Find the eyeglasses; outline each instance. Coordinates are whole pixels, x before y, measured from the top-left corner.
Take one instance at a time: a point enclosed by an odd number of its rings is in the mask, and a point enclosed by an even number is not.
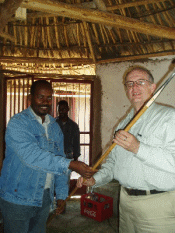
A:
[[[148,82],[152,84],[152,82],[148,80],[142,79],[140,79],[136,81],[129,81],[124,84],[126,87],[127,88],[132,88],[134,85],[135,84],[138,86],[142,86],[146,85],[147,81]]]

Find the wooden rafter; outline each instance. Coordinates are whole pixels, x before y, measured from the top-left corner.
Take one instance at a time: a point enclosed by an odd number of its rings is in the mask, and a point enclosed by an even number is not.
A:
[[[79,58],[69,59],[62,59],[44,58],[33,58],[25,57],[27,58],[21,57],[10,57],[0,56],[0,62],[3,63],[9,64],[16,63],[34,63],[47,64],[51,64],[55,63],[56,65],[71,64],[77,65],[78,64],[94,64],[93,60],[91,59],[83,59]],[[150,54],[138,55],[132,56],[128,56],[116,58],[112,58],[112,59],[96,61],[96,64],[106,63],[124,61],[135,60],[139,59],[143,59],[151,57],[157,57],[157,52],[156,54],[152,53],[148,53]],[[169,52],[161,52],[160,51],[159,56],[162,56],[175,55],[175,51],[171,51]]]
[[[126,61],[135,60],[148,58],[153,57],[157,57],[158,55],[158,53],[154,54],[153,52],[152,54],[148,53],[150,54],[146,54],[142,55],[144,54],[141,55],[129,56],[114,58],[106,60],[101,60],[96,62],[96,64],[108,63],[115,62]],[[171,52],[161,52],[160,51],[159,56],[162,56],[175,55],[175,50],[173,53],[173,51]]]
[[[79,58],[71,58],[65,59],[47,58],[29,57],[17,57],[3,56],[1,57],[0,55],[0,62],[7,63],[33,63],[50,64],[54,64],[52,63],[59,64],[65,64],[63,63],[72,64],[92,64],[95,63],[91,60],[93,59]]]
[[[2,33],[5,26],[7,24],[21,4],[23,0],[5,0],[1,6],[0,9],[0,33]]]
[[[50,0],[45,0],[43,3],[43,0],[35,0],[35,2],[31,1],[27,2],[23,2],[21,5],[26,8],[30,9],[49,13],[53,14],[57,14],[61,16],[78,19],[85,21],[97,23],[107,25],[114,27],[122,28],[131,30],[150,35],[167,38],[171,39],[175,39],[175,28],[168,27],[156,25],[155,24],[143,22],[135,19],[123,16],[110,13],[97,10],[93,10],[75,6],[71,4],[67,4],[59,2],[55,2]]]
[[[4,32],[0,32],[0,35],[4,38],[9,40],[13,42],[15,41],[15,37],[10,35],[9,34]]]
[[[85,22],[83,22],[83,24],[85,31],[87,39],[87,40],[91,54],[92,58],[95,64],[96,60],[94,50],[92,44],[91,37],[90,36],[88,24]]]
[[[114,6],[110,6],[106,7],[107,11],[111,11],[123,8],[134,7],[142,5],[154,3],[158,2],[162,2],[166,0],[137,0],[137,1],[126,3],[124,3],[118,4]]]
[[[75,0],[70,4],[61,2],[58,0],[23,0],[20,7],[29,9],[26,21],[14,21],[7,25],[8,20],[12,22],[12,18],[9,17],[1,34],[0,37],[4,37],[0,41],[2,49],[1,52],[0,62],[4,63],[17,65],[16,62],[27,67],[27,62],[33,68],[35,63],[40,63],[47,66],[61,66],[63,69],[69,65],[71,70],[71,64],[96,64],[100,62],[110,62],[141,59],[157,55],[157,56],[174,54],[175,50],[175,37],[174,16],[169,9],[174,7],[174,0],[130,0],[130,2],[123,0],[107,0],[105,7],[103,0],[93,0],[94,8],[88,8],[88,3],[82,3],[81,0]],[[3,6],[9,7],[9,2],[17,2],[20,0],[6,0],[0,6],[0,11]],[[115,8],[109,12],[109,7],[113,7],[114,3],[118,7],[116,12]],[[15,43],[10,43],[6,40],[12,40]],[[8,35],[8,32],[12,33],[14,37]],[[142,12],[147,12],[144,16]],[[9,56],[8,60],[5,56]]]

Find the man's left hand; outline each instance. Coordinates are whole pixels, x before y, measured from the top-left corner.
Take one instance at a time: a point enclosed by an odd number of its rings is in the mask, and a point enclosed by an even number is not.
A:
[[[140,143],[135,136],[123,130],[120,130],[116,132],[114,137],[113,142],[127,150],[132,152],[136,154],[137,154],[137,153],[139,149]]]

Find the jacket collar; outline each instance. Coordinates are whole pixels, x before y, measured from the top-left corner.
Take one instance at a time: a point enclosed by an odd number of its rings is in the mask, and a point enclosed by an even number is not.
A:
[[[26,110],[24,110],[27,115],[28,115],[31,120],[33,120],[38,121],[34,113],[33,112],[32,108],[31,107],[30,105]],[[55,123],[55,120],[51,115],[47,114],[47,117],[49,117],[50,123],[51,124]]]

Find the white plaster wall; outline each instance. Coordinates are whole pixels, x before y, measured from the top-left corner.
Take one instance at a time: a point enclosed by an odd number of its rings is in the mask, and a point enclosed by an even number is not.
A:
[[[131,61],[116,63],[105,64],[97,65],[96,72],[97,76],[101,79],[102,91],[102,109],[101,130],[102,142],[103,154],[111,144],[111,142],[113,135],[114,130],[120,120],[126,113],[130,107],[130,103],[127,98],[125,92],[123,84],[123,76],[125,71],[131,66],[136,65],[140,65],[145,67],[150,70],[153,75],[155,79],[155,84],[159,83],[162,79],[166,80],[172,74],[173,70],[171,65],[172,61],[175,57],[173,56],[165,56],[167,57],[151,58],[143,62],[135,61]],[[157,99],[156,102],[167,104],[175,107],[175,94],[174,96],[175,88],[175,77],[168,85],[160,95]],[[160,85],[164,82],[163,80]]]

